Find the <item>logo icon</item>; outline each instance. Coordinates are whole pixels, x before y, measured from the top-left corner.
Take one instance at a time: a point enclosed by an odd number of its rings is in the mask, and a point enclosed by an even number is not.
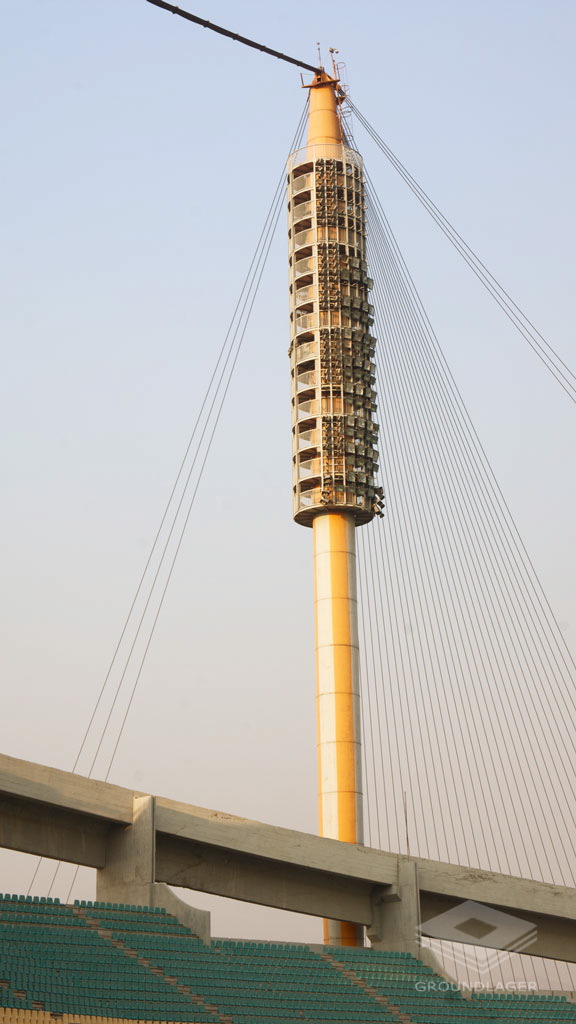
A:
[[[537,929],[532,923],[494,908],[470,900],[461,903],[447,911],[428,920],[418,928],[419,937],[428,939],[426,944],[435,952],[442,954],[444,959],[450,959],[456,964],[471,969],[481,975],[488,973],[495,967],[508,959],[511,953],[520,953],[534,943],[537,937]],[[448,948],[441,942],[472,945],[474,950]],[[482,954],[477,947],[483,947]]]

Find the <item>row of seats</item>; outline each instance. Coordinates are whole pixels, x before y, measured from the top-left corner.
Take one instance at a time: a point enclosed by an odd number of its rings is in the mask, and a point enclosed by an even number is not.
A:
[[[0,1024],[125,1024],[125,1018],[114,1016],[91,1015],[63,1013],[56,1017],[48,1011],[7,1008],[0,1006]],[[173,1019],[165,1024],[176,1024],[175,1019]],[[134,1024],[140,1024],[137,1020]]]
[[[16,902],[20,904],[30,905],[34,908],[36,904],[59,906],[66,909],[71,909],[66,905],[61,905],[59,898],[7,894],[0,893],[0,901]]]
[[[77,907],[91,909],[121,911],[125,911],[150,914],[166,914],[166,909],[163,907],[149,907],[142,905],[131,905],[127,904],[85,900],[74,900],[74,906]]]

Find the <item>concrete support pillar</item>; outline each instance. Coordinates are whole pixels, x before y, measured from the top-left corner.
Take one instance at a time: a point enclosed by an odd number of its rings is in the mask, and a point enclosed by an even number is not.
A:
[[[420,915],[420,907],[417,866],[415,861],[399,857],[398,868],[398,884],[392,891],[380,890],[375,894],[372,901],[373,917],[367,933],[373,948],[394,952],[407,952],[417,957],[420,951],[419,935]]]
[[[155,883],[153,890],[153,899],[152,906],[163,907],[170,914],[177,918],[184,926],[189,928],[199,938],[206,944],[210,944],[211,936],[211,917],[210,912],[201,910],[192,906],[181,899],[164,883]]]
[[[111,831],[107,842],[105,866],[97,870],[97,901],[112,902],[153,907],[163,907],[207,944],[210,940],[210,913],[193,907],[183,901],[164,884],[155,882],[156,862],[155,800],[153,796],[134,796],[132,825],[118,827]]]
[[[107,842],[105,867],[97,871],[97,900],[105,902],[120,902],[130,904],[152,906],[155,877],[155,803],[153,795],[134,796],[133,805],[133,823],[129,826],[116,828],[111,831]]]

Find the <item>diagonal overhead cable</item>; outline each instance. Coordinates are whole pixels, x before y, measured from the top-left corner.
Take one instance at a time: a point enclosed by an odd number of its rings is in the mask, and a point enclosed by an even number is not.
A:
[[[320,73],[323,69],[304,62],[249,39],[190,13],[174,5],[168,3],[163,0],[146,0],[152,4],[166,10],[196,24],[255,49],[297,66],[315,73]]]
[[[285,171],[283,167],[237,302],[174,483],[102,685],[83,736],[72,770],[76,770],[89,740],[96,744],[88,772],[88,778],[93,776],[104,742],[112,731],[114,714],[131,672],[138,665],[119,727],[114,725],[115,736],[112,753],[107,759],[105,779],[109,777],[132,705],[194,504],[241,349],[283,207]],[[96,716],[116,672],[120,672],[107,713],[104,725],[96,729]],[[289,149],[291,153],[301,142],[307,117],[307,99]],[[28,888],[30,894],[43,858],[40,858]],[[127,653],[122,655],[123,667],[118,663],[124,640],[129,646]],[[50,895],[60,866],[58,862],[50,886]],[[77,868],[68,893],[68,901],[78,873]],[[143,608],[136,610],[139,597]],[[137,643],[144,650],[137,654]]]
[[[576,403],[576,376],[542,335],[450,222],[439,209],[348,96],[347,101],[350,108],[361,124],[439,227],[516,328],[569,397]]]

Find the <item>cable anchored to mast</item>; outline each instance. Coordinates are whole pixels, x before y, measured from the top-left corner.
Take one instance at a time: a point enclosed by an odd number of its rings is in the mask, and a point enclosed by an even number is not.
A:
[[[179,16],[250,47],[317,74],[324,69],[306,63],[256,42],[192,14],[163,0],[148,0],[146,1]]]

